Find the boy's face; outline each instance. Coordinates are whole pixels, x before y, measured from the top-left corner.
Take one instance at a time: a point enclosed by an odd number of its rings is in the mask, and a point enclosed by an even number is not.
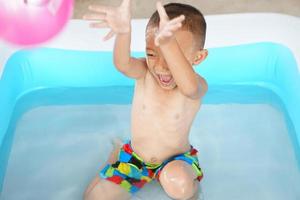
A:
[[[155,36],[155,32],[157,31],[157,27],[153,27],[149,26],[146,31],[146,45],[147,63],[149,71],[151,72],[153,76],[157,81],[160,86],[164,89],[170,90],[176,88],[177,86],[172,76],[172,75],[159,47],[156,46],[154,42]],[[180,30],[176,32],[175,36],[179,46],[185,57],[191,65],[195,65],[195,59],[201,51],[195,47],[196,41],[195,43],[193,35],[191,32],[184,30]]]

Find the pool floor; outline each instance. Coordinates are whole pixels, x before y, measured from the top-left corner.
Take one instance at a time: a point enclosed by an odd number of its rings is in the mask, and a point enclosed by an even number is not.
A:
[[[71,105],[67,106],[46,106],[34,108],[23,115],[17,125],[11,153],[0,200],[80,200],[87,185],[97,173],[99,166],[104,162],[112,148],[111,139],[117,136],[126,139],[130,134],[130,105]],[[294,149],[288,132],[283,114],[268,104],[224,104],[208,105],[204,104],[195,120],[191,130],[190,142],[199,150],[199,160],[204,173],[204,178],[201,184],[201,199],[212,200],[249,200],[264,200],[268,199],[277,200],[295,200],[300,199],[300,173],[297,163]],[[157,182],[152,182],[139,192],[133,199],[154,200],[160,200],[169,199],[164,193]]]

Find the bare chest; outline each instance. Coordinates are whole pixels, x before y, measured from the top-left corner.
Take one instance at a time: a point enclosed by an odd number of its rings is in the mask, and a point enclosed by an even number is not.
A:
[[[132,116],[131,120],[132,142],[134,150],[143,158],[147,161],[152,162],[161,161],[173,155],[187,151],[189,148],[188,136],[190,127],[197,112],[200,106],[201,101],[191,100],[181,94],[178,88],[176,88],[171,91],[165,91],[153,81],[156,81],[148,75],[144,80],[136,82],[134,96],[132,104]]]
[[[148,73],[148,75],[143,82],[136,82],[135,93],[134,98],[132,106],[132,118],[134,123],[141,125],[150,129],[156,129],[165,133],[170,132],[175,132],[179,131],[184,132],[188,130],[200,106],[200,101],[192,100],[182,95],[178,88],[176,88],[170,91],[162,89]]]

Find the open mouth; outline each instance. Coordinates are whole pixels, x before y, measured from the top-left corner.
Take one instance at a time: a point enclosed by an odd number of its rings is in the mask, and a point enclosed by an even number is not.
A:
[[[173,79],[172,75],[167,75],[157,74],[158,77],[160,81],[163,86],[167,86],[171,85],[172,81],[173,83]]]

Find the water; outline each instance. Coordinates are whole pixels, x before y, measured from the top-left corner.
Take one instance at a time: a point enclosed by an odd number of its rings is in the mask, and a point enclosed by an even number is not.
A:
[[[124,139],[129,137],[130,129],[130,111],[131,105],[67,105],[63,106],[43,106],[35,108],[27,112],[22,116],[17,125],[13,144],[2,192],[1,200],[79,200],[88,184],[96,174],[99,168],[105,161],[112,148],[111,139],[117,136]],[[267,104],[218,104],[212,105],[203,105],[192,126],[190,139],[192,143],[199,151],[199,160],[205,176],[201,184],[202,191],[201,196],[207,200],[234,199],[245,200],[249,199],[264,200],[268,199],[277,200],[293,200],[300,199],[300,175],[292,143],[285,122],[283,114],[273,107]],[[158,199],[169,199],[157,183],[153,182],[139,192],[133,199],[142,199],[147,200]]]

